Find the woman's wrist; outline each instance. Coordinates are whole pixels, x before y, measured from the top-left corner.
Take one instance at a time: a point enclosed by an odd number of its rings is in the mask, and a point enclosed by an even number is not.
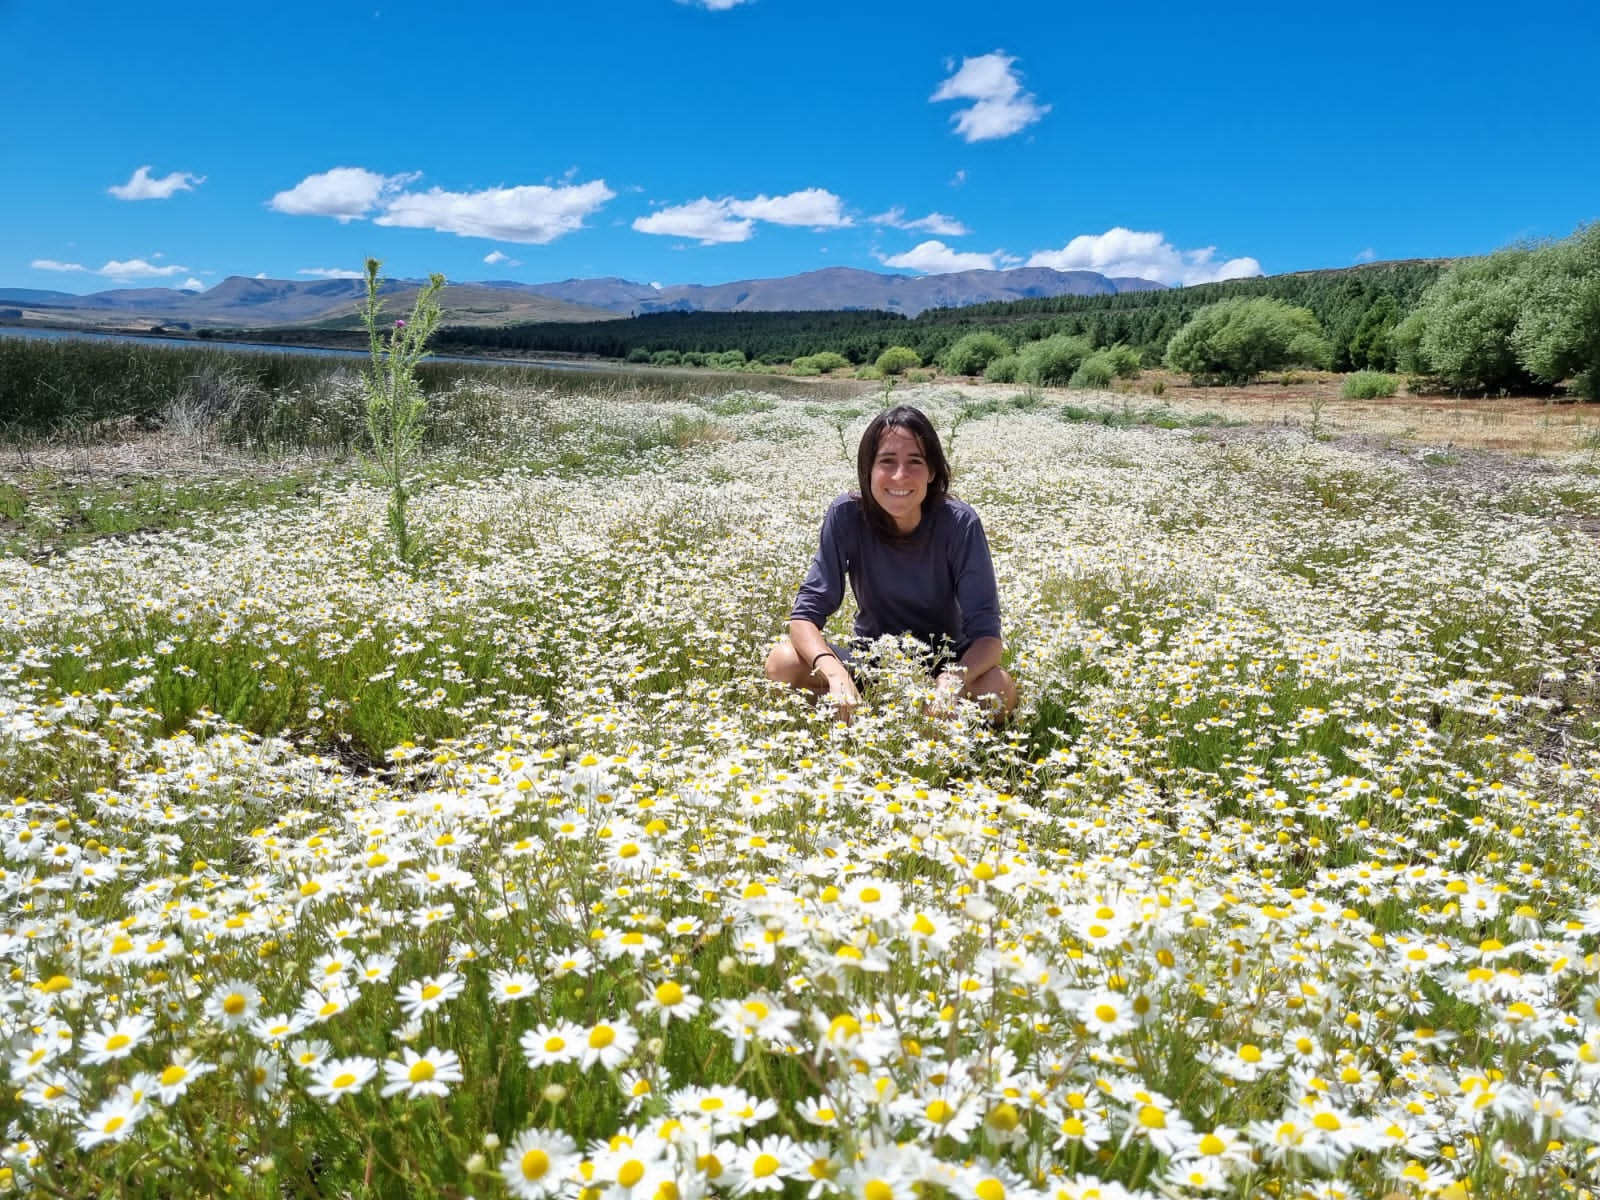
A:
[[[830,649],[825,649],[811,658],[809,666],[812,675],[818,675],[818,664],[824,660],[830,658],[837,662],[840,661],[839,656],[835,652]]]

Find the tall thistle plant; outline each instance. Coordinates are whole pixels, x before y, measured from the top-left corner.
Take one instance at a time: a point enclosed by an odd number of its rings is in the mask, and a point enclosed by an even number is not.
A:
[[[372,257],[365,260],[366,297],[361,314],[368,333],[371,359],[364,378],[366,397],[365,421],[370,443],[367,464],[374,477],[390,490],[386,521],[398,558],[410,564],[415,551],[408,525],[408,502],[413,490],[407,473],[419,450],[425,430],[426,399],[422,394],[414,368],[429,353],[424,346],[443,316],[437,297],[445,282],[443,274],[431,273],[428,284],[418,291],[410,317],[395,320],[390,327],[381,327],[380,261]]]

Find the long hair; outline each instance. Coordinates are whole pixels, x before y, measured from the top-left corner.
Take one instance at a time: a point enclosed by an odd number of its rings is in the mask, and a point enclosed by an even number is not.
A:
[[[871,483],[872,468],[883,436],[891,429],[904,429],[917,440],[930,471],[930,479],[922,507],[925,514],[944,501],[949,492],[950,470],[937,433],[927,416],[917,408],[899,404],[875,416],[863,433],[858,448],[857,465],[860,500],[870,528],[884,538],[895,541],[904,539],[892,517],[873,499]]]

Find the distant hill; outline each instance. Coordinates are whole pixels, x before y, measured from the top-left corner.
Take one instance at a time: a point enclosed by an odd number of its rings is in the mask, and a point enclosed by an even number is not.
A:
[[[361,326],[359,305],[366,293],[363,279],[298,281],[233,276],[202,292],[163,288],[122,288],[82,296],[25,289],[0,290],[0,302],[22,308],[27,323],[91,329],[169,327],[197,329],[317,328],[355,329]],[[479,284],[450,284],[441,295],[447,325],[493,326],[531,322],[595,321],[615,318],[614,312],[542,295],[519,284],[508,289]],[[387,312],[400,313],[410,310],[419,284],[413,281],[385,281],[381,290]]]
[[[1061,296],[1114,295],[1165,288],[1149,280],[1105,277],[1093,272],[1027,268],[998,271],[980,270],[921,276],[883,274],[852,268],[828,268],[792,276],[706,285],[656,286],[613,277],[534,284],[494,281],[448,284],[441,297],[447,327],[492,327],[540,322],[578,322],[666,312],[847,311],[876,310],[914,316],[928,309]],[[91,328],[172,327],[199,329],[309,328],[334,330],[360,328],[359,307],[364,280],[275,280],[233,276],[202,292],[157,287],[113,289],[87,295],[29,289],[0,290],[0,302],[20,307],[29,323]],[[418,285],[415,281],[385,281],[382,293],[391,312],[409,310]]]
[[[754,311],[847,311],[871,309],[915,315],[928,309],[1064,295],[1107,295],[1133,291],[1162,290],[1164,285],[1150,280],[1106,277],[1094,272],[1029,268],[978,270],[923,276],[887,275],[841,266],[784,277],[746,280],[716,285],[680,285],[658,288],[621,279],[574,280],[529,286],[540,294],[629,315],[677,311],[747,312]]]

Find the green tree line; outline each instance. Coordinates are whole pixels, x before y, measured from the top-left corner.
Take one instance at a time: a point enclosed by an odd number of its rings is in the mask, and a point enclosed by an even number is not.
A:
[[[638,361],[664,351],[704,355],[740,350],[750,362],[778,363],[831,350],[857,365],[872,363],[890,346],[910,347],[925,362],[940,360],[961,337],[976,331],[993,332],[1014,348],[1058,335],[1087,338],[1093,347],[1126,346],[1138,352],[1146,366],[1160,363],[1173,336],[1204,306],[1233,298],[1271,298],[1311,310],[1329,339],[1333,369],[1390,368],[1396,365],[1388,336],[1443,271],[1443,262],[1380,263],[1339,271],[1320,271],[1108,296],[1058,297],[925,311],[914,318],[873,310],[834,312],[674,312],[592,323],[545,323],[493,328],[448,328],[435,341],[441,352],[469,353],[489,349],[528,353],[575,353]]]

